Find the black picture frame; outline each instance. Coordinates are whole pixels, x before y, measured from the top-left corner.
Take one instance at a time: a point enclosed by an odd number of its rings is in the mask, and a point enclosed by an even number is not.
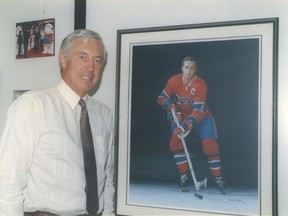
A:
[[[117,66],[116,89],[115,136],[117,157],[116,178],[116,210],[119,215],[224,215],[277,215],[277,95],[278,17],[260,19],[228,21],[220,22],[117,30]],[[181,71],[181,60],[188,55],[194,55],[198,60],[198,74],[206,79],[208,90],[207,102],[212,109],[217,124],[224,176],[227,184],[227,195],[211,194],[211,189],[202,189],[196,192],[192,185],[189,193],[181,193],[177,187],[178,175],[168,146],[169,138],[169,124],[164,111],[157,103],[157,98],[163,89],[170,76]],[[201,154],[201,148],[195,144],[192,148],[196,155],[194,163],[200,168],[195,168],[197,175],[207,175]],[[176,201],[183,202],[187,200],[192,200],[190,205],[180,204]],[[203,200],[192,195],[196,193],[202,195]],[[198,143],[196,137],[193,143]],[[252,188],[252,193],[248,192]]]
[[[16,47],[15,53],[16,51],[15,59],[26,59],[31,58],[46,57],[55,56],[55,18],[48,18],[50,19],[36,20],[16,23]]]

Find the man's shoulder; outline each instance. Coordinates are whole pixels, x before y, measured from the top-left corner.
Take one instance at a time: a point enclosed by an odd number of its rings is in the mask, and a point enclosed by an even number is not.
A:
[[[183,77],[182,73],[177,73],[179,74],[175,74],[170,77],[171,80],[176,79],[177,80],[178,79],[182,79],[182,75]]]
[[[45,88],[41,89],[37,89],[29,90],[25,92],[20,96],[16,99],[16,101],[20,100],[24,101],[35,100],[39,99],[43,97],[46,97],[50,95],[55,93],[55,88]]]
[[[173,75],[170,77],[168,82],[171,83],[175,83],[182,82],[182,74],[181,73]]]
[[[56,96],[57,94],[56,88],[54,87],[50,87],[48,88],[34,89],[26,92],[22,95],[24,96],[26,100],[34,100],[35,102],[40,101],[46,100],[50,100]]]
[[[94,110],[103,111],[111,113],[111,110],[110,109],[105,103],[101,102],[94,98],[90,96],[88,96],[88,102],[87,100],[88,104],[87,103],[88,107],[90,107]]]
[[[113,127],[112,125],[113,115],[109,107],[105,104],[89,96],[87,102],[86,102],[89,115],[90,113],[91,115],[91,119],[97,118],[99,122],[100,121],[103,120],[107,125],[111,125],[108,127]]]
[[[15,113],[34,112],[34,115],[36,111],[42,110],[42,107],[46,107],[45,106],[46,103],[44,101],[48,99],[46,98],[52,98],[49,96],[47,96],[48,94],[51,90],[45,89],[46,90],[43,89],[39,90],[31,90],[27,91],[20,96],[9,106],[8,111],[9,112]]]

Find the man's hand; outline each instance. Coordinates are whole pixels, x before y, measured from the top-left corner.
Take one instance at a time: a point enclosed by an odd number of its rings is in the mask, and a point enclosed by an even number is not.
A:
[[[174,133],[177,134],[178,137],[180,138],[184,138],[189,134],[193,127],[193,126],[186,118],[183,122],[179,122],[179,126],[175,129]]]

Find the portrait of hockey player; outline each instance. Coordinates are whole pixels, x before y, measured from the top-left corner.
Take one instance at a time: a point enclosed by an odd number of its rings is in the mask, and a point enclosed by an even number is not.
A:
[[[263,61],[261,39],[257,37],[238,37],[219,40],[188,41],[148,43],[140,37],[142,42],[136,43],[131,39],[133,46],[129,46],[129,59],[133,59],[127,67],[130,72],[126,75],[119,76],[120,82],[120,90],[129,89],[126,94],[120,91],[119,104],[119,171],[118,194],[126,193],[126,201],[127,209],[134,208],[136,213],[144,208],[153,215],[168,209],[167,214],[198,212],[202,212],[210,214],[232,215],[261,215],[262,187],[265,181],[262,177],[263,143],[261,128],[263,99],[261,66]],[[128,69],[122,70],[124,64],[122,59],[120,66],[120,71],[126,73]],[[125,100],[129,101],[127,106],[123,104]],[[122,189],[122,185],[126,185],[126,190]],[[122,169],[127,166],[126,173]],[[135,38],[139,38],[136,31]],[[127,43],[123,38],[123,44]],[[126,50],[121,53],[126,54]],[[122,125],[127,124],[127,128]]]
[[[130,179],[131,183],[154,182],[154,185],[162,186],[166,184],[171,186],[170,190],[181,191],[179,199],[186,195],[182,190],[183,184],[191,190],[195,190],[187,159],[191,160],[195,173],[199,182],[207,177],[207,188],[218,197],[221,193],[215,189],[214,180],[220,173],[221,165],[221,176],[225,181],[226,193],[242,193],[245,191],[252,205],[249,213],[257,213],[258,191],[258,135],[257,127],[258,117],[258,64],[259,55],[258,39],[250,39],[248,40],[240,40],[213,42],[175,44],[169,45],[142,46],[134,47],[133,56],[132,107]],[[174,106],[176,114],[183,112],[179,107],[181,98],[186,103],[197,108],[197,97],[192,101],[183,95],[179,91],[172,95],[166,91],[168,87],[164,88],[170,77],[180,75],[180,83],[174,83],[176,89],[182,84],[182,62],[187,55],[197,58],[197,78],[206,81],[206,98],[200,101],[202,107],[204,102],[210,111],[208,115],[213,116],[215,120],[215,129],[213,137],[204,137],[201,141],[196,124],[202,124],[193,118],[192,129],[185,137],[188,152],[188,158],[184,151],[180,138],[174,137],[170,127],[171,121],[175,121],[168,106]],[[181,175],[187,176],[187,182],[181,182]],[[188,88],[193,82],[183,86],[191,92],[193,87]],[[184,117],[194,116],[191,109]],[[216,139],[216,132],[218,146],[213,147]],[[208,148],[207,152],[212,152],[205,155],[204,148]],[[162,100],[158,105],[157,100],[162,96]],[[247,210],[244,204],[242,212]],[[133,201],[133,193],[129,198]],[[188,59],[189,63],[195,60]],[[236,188],[242,188],[236,192]]]
[[[21,59],[41,57],[54,56],[55,54],[54,46],[55,42],[55,19],[46,19],[44,20],[40,20],[16,23],[16,59]]]

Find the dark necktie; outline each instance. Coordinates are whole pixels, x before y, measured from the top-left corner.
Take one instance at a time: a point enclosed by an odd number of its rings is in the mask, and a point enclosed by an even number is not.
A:
[[[99,207],[98,195],[97,172],[95,155],[91,130],[90,126],[88,113],[86,108],[86,104],[82,98],[79,102],[81,106],[80,127],[81,137],[83,152],[84,161],[84,165],[86,180],[86,207],[89,214],[97,214]]]

